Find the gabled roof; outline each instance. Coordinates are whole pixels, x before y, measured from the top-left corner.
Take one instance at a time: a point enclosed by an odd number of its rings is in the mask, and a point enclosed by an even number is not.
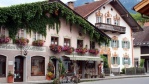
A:
[[[149,35],[148,37],[149,33],[149,26],[147,26],[143,28],[144,30],[145,31],[138,32],[134,34],[134,43],[133,41],[134,46],[145,46],[149,45]]]
[[[111,4],[116,10],[125,21],[131,28],[133,32],[136,32],[144,30],[140,27],[140,26],[132,17],[122,4],[121,4],[119,0],[99,0],[101,1],[97,1],[92,3],[86,4],[82,6],[76,7],[74,10],[78,13],[83,17],[86,18],[95,11],[102,7],[103,6],[107,4]]]
[[[142,14],[149,16],[149,10],[148,12],[149,8],[149,0],[143,0],[137,4],[133,7],[133,11],[134,10]]]

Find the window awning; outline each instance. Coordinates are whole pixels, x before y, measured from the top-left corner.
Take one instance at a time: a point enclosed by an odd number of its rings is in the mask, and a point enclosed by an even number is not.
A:
[[[70,58],[70,60],[82,60],[87,61],[85,60],[92,61],[103,61],[103,59],[99,57],[88,56],[84,56],[74,55],[65,55],[65,56]]]

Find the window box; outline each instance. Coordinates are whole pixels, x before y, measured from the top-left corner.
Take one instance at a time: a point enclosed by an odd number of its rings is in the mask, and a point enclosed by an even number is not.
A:
[[[91,49],[90,48],[89,53],[97,55],[99,52],[99,50],[97,49]]]
[[[11,40],[10,39],[9,37],[1,36],[0,39],[0,44],[7,43]]]
[[[62,50],[62,46],[52,44],[51,43],[50,48],[51,51],[60,53]]]
[[[16,39],[15,38],[14,43],[18,45],[23,45],[21,46],[26,45],[29,43],[29,40],[26,38],[21,37],[21,38]]]
[[[77,48],[76,51],[78,53],[84,54],[88,51],[87,48]]]
[[[62,49],[63,51],[67,51],[70,47],[71,46],[64,46]]]
[[[35,46],[43,46],[44,44],[44,40],[36,40],[32,42],[32,45]]]

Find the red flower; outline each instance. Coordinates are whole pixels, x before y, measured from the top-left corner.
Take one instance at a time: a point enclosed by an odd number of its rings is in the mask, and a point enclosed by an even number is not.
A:
[[[48,47],[50,47],[50,50],[57,53],[58,51],[60,53],[62,50],[62,46],[52,44]]]
[[[96,55],[100,52],[99,51],[98,49],[91,49],[88,51],[92,54],[94,54]]]
[[[83,54],[84,54],[88,51],[87,48],[78,48],[77,47],[76,52]]]
[[[11,40],[10,39],[9,37],[1,36],[0,39],[0,43],[4,44],[2,43],[7,43]]]

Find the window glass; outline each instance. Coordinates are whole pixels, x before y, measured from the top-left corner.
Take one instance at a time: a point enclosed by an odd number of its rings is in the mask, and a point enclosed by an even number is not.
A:
[[[95,49],[95,42],[94,41],[90,41],[90,49]]]
[[[111,24],[111,18],[107,18],[107,24]]]
[[[77,40],[77,48],[83,48],[83,40]]]
[[[42,35],[36,32],[37,33],[34,33],[33,38],[34,42],[36,40],[42,40]]]
[[[118,58],[117,57],[113,57],[113,60],[114,64],[117,64]]]
[[[1,55],[0,56],[0,77],[5,77],[6,75],[6,57]]]
[[[31,58],[31,75],[34,76],[44,76],[45,74],[45,58],[43,57],[37,56],[35,56]]]
[[[119,20],[114,20],[114,25],[119,25]]]
[[[96,19],[97,19],[97,23],[101,23],[102,21],[102,16],[97,16]]]
[[[70,39],[66,38],[64,38],[64,46],[70,46]]]
[[[51,44],[58,45],[58,37],[51,37]]]

